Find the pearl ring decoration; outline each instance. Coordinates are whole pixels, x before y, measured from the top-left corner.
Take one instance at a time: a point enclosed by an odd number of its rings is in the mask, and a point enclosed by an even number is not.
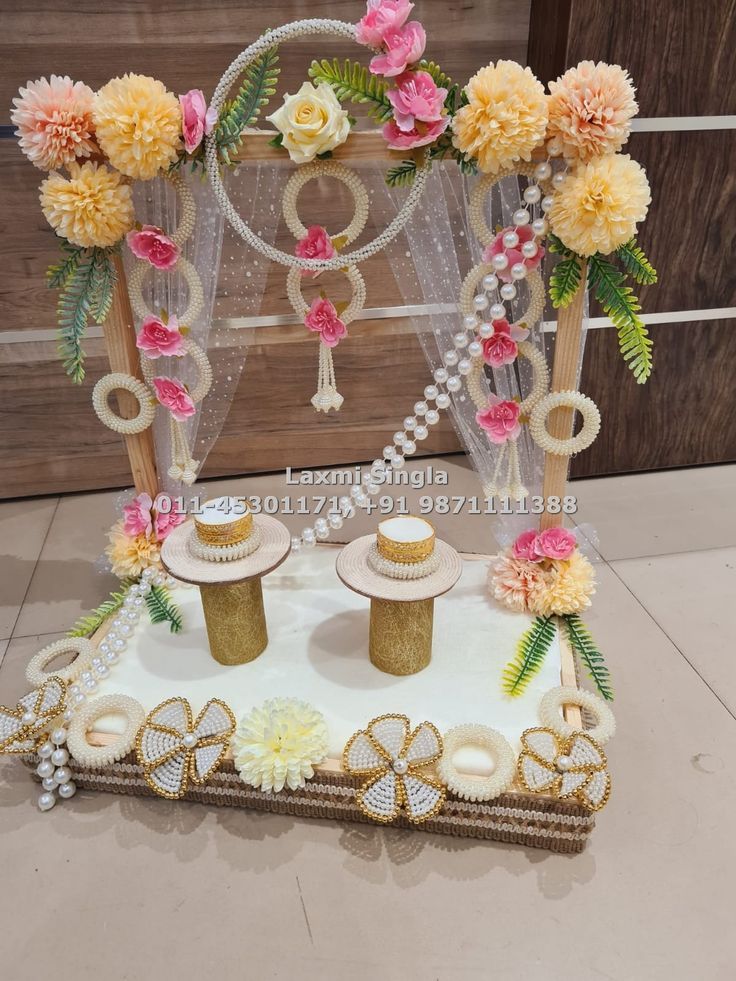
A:
[[[483,725],[464,724],[453,728],[443,736],[444,750],[437,766],[438,775],[441,781],[447,785],[448,789],[462,799],[470,801],[486,801],[494,799],[509,789],[516,775],[516,755],[506,738],[498,731]],[[481,778],[461,775],[456,768],[453,758],[462,749],[469,746],[476,747],[487,751],[494,759],[494,769],[490,776]]]
[[[588,397],[579,392],[565,391],[550,393],[542,398],[532,409],[529,427],[532,438],[546,453],[561,456],[571,456],[585,449],[592,444],[600,431],[601,421],[600,413],[595,403]],[[555,408],[566,407],[579,411],[583,419],[583,426],[578,434],[568,439],[562,440],[551,436],[546,427],[547,417]]]
[[[96,653],[96,646],[87,638],[64,638],[48,645],[32,657],[26,668],[26,680],[34,688],[39,687],[53,677],[59,679],[68,685],[76,681],[83,670],[88,670],[91,664],[92,658]],[[74,659],[68,665],[55,671],[46,671],[47,666],[55,659],[64,654],[74,654]]]
[[[499,181],[508,176],[526,176],[532,181],[523,194],[525,205],[533,205],[539,203],[543,212],[548,211],[552,205],[550,181],[554,181],[551,164],[547,161],[537,164],[517,163],[511,167],[499,170],[496,174],[486,174],[478,180],[469,195],[468,214],[471,227],[481,246],[490,246],[497,234],[488,225],[484,213],[485,199]],[[513,226],[517,227],[529,224],[536,237],[542,237],[547,231],[547,221],[543,218],[532,220],[526,208],[522,207],[515,211],[512,217]],[[506,269],[507,263],[500,265],[494,264],[496,269]]]
[[[333,178],[343,183],[352,194],[355,207],[354,216],[346,228],[332,237],[346,244],[352,243],[363,231],[369,216],[369,200],[367,191],[363,182],[355,172],[335,160],[318,161],[299,167],[286,184],[282,199],[283,214],[286,225],[297,240],[301,240],[308,234],[308,230],[298,216],[297,205],[299,193],[308,182],[323,176]]]
[[[352,296],[348,305],[340,315],[340,319],[346,326],[356,319],[364,307],[367,293],[364,280],[357,266],[346,266],[343,270],[352,288]],[[303,319],[308,314],[309,307],[302,294],[301,286],[302,280],[301,271],[295,266],[289,270],[287,277],[287,296],[296,314]]]
[[[110,429],[124,435],[134,435],[142,432],[152,424],[155,416],[155,405],[151,393],[143,382],[126,373],[114,372],[102,377],[93,387],[92,402],[95,413],[102,423]],[[125,390],[135,397],[139,406],[138,414],[133,419],[125,419],[117,414],[110,408],[108,400],[111,393],[116,390]]]
[[[133,749],[137,733],[144,721],[146,713],[142,706],[137,700],[123,694],[112,694],[96,698],[82,707],[70,724],[67,739],[67,745],[73,759],[80,765],[86,767],[103,767],[121,759]],[[101,745],[93,745],[88,742],[87,733],[100,718],[109,715],[118,716],[122,715],[125,719],[125,727],[123,732],[113,737],[111,742]]]
[[[564,738],[572,736],[577,730],[564,719],[562,712],[564,705],[576,705],[593,715],[596,721],[595,728],[586,731],[587,736],[604,746],[615,733],[616,729],[615,717],[607,704],[599,697],[591,692],[569,686],[561,686],[549,690],[542,698],[539,709],[539,717],[542,724]]]
[[[417,205],[425,188],[428,174],[428,156],[425,148],[412,186],[401,208],[384,231],[371,241],[352,252],[335,256],[330,259],[307,259],[288,254],[264,242],[238,213],[228,195],[222,180],[216,137],[214,130],[205,140],[206,169],[220,210],[238,235],[252,248],[270,260],[289,267],[293,266],[314,272],[338,269],[359,263],[380,252],[405,226]],[[284,41],[317,35],[328,35],[355,41],[356,26],[339,20],[315,18],[295,21],[265,33],[236,57],[218,82],[210,106],[211,110],[219,115],[235,82],[260,54]]]

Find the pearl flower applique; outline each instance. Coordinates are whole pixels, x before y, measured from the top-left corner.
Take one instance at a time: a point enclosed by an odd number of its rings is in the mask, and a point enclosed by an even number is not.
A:
[[[44,735],[54,720],[63,713],[65,707],[66,685],[59,679],[52,677],[51,679],[21,698],[15,708],[0,706],[0,753],[32,753],[43,740]]]
[[[445,788],[437,781],[423,774],[420,770],[439,759],[443,751],[442,737],[434,725],[425,721],[411,732],[409,719],[405,715],[389,714],[374,718],[365,729],[354,734],[346,744],[343,754],[343,769],[352,775],[369,777],[356,795],[356,802],[363,813],[381,823],[390,823],[404,810],[409,821],[418,824],[436,815],[444,805],[446,794]]]
[[[174,697],[158,705],[147,717],[136,738],[136,754],[146,782],[156,794],[171,799],[181,798],[187,791],[189,780],[198,785],[204,783],[219,766],[227,751],[235,725],[235,719],[229,707],[220,699],[210,699],[194,722],[191,708],[186,698]]]
[[[576,798],[582,805],[592,811],[596,811],[604,807],[610,797],[611,778],[607,768],[607,759],[599,743],[583,732],[574,732],[567,738],[562,737],[549,728],[533,728],[525,731],[521,736],[522,750],[518,759],[518,777],[525,789],[535,793],[549,793],[560,799]]]
[[[294,698],[273,698],[265,702],[240,721],[231,743],[236,767],[244,783],[267,792],[280,792],[285,786],[292,790],[305,786],[305,780],[314,776],[314,767],[326,758],[328,747],[328,730],[323,716],[308,703]]]

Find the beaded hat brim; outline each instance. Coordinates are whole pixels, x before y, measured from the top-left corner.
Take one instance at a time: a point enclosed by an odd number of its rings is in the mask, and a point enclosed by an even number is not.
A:
[[[171,575],[182,581],[198,585],[240,582],[269,573],[285,560],[291,550],[291,538],[288,530],[278,519],[265,515],[255,515],[254,524],[261,532],[261,544],[255,552],[240,559],[226,562],[212,561],[194,556],[189,547],[189,538],[195,533],[193,520],[189,520],[173,530],[166,539],[161,550],[162,563]]]
[[[360,537],[340,550],[336,563],[336,571],[342,582],[352,590],[366,597],[401,602],[420,601],[436,597],[448,591],[456,584],[462,573],[462,562],[459,555],[450,545],[440,540],[436,540],[435,549],[440,558],[439,566],[435,572],[421,578],[408,580],[397,579],[375,572],[368,563],[368,554],[376,539],[376,534]]]

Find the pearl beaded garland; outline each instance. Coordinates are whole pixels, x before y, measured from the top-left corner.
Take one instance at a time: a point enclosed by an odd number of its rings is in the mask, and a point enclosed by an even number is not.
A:
[[[352,194],[355,207],[354,216],[346,228],[331,237],[344,240],[346,245],[355,240],[363,231],[369,216],[369,199],[365,185],[356,173],[336,161],[328,160],[315,162],[299,167],[286,184],[282,198],[282,209],[286,225],[297,240],[303,239],[307,234],[307,228],[298,217],[297,204],[300,191],[311,180],[324,176],[336,179],[343,183]]]
[[[189,393],[193,402],[198,403],[202,401],[209,392],[213,381],[213,371],[208,357],[201,347],[189,338],[185,338],[184,343],[185,355],[191,358],[198,372],[198,377],[197,381]],[[156,371],[157,359],[151,359],[142,354],[140,361],[143,376],[147,383],[152,386]]]
[[[585,449],[592,444],[599,432],[601,423],[600,413],[595,403],[588,397],[579,392],[565,391],[550,393],[540,400],[532,410],[529,427],[532,438],[546,453],[562,456],[570,456]],[[557,407],[565,407],[577,410],[583,418],[583,427],[577,435],[565,440],[555,438],[550,435],[546,427],[547,416]]]
[[[111,430],[127,436],[142,432],[152,424],[155,416],[155,404],[148,389],[144,383],[130,375],[119,372],[113,372],[102,377],[96,384],[93,390],[92,399],[93,408],[100,421]],[[135,397],[139,405],[138,415],[131,419],[125,419],[113,412],[108,403],[109,395],[117,389],[125,390]]]
[[[31,686],[35,688],[40,686],[53,677],[57,678],[69,685],[79,677],[82,671],[88,669],[96,652],[96,647],[91,641],[85,638],[65,638],[49,644],[31,658],[26,668],[26,679]],[[75,654],[74,658],[70,664],[57,670],[48,672],[44,669],[61,654]]]
[[[346,266],[343,270],[352,288],[352,297],[346,309],[340,314],[340,318],[346,326],[357,318],[364,307],[367,295],[365,282],[356,265]],[[309,311],[309,306],[304,299],[301,288],[302,276],[299,268],[293,266],[289,271],[287,277],[287,296],[295,312],[300,318],[304,319]]]
[[[376,542],[369,549],[366,557],[369,566],[377,573],[398,580],[414,580],[423,578],[436,572],[441,562],[441,556],[436,550],[423,561],[409,563],[392,561],[380,554]]]

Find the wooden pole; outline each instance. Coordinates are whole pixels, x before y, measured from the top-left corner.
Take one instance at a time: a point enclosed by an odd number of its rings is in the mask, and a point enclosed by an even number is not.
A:
[[[115,255],[113,259],[116,275],[116,281],[111,309],[103,327],[104,336],[111,370],[142,378],[139,356],[135,341],[136,336],[123,263],[120,255]],[[140,433],[124,437],[134,485],[138,493],[146,492],[154,499],[158,491],[158,484],[152,426]],[[119,413],[124,418],[133,418],[138,412],[136,399],[129,393],[121,390],[117,394]]]
[[[577,390],[577,375],[581,352],[583,312],[587,274],[587,263],[583,260],[581,268],[581,284],[568,307],[560,310],[557,326],[551,384],[551,392]],[[543,493],[545,504],[550,497],[565,497],[570,457],[546,453],[544,462]],[[567,407],[558,407],[550,413],[546,425],[551,436],[558,439],[568,439],[572,436],[575,411]],[[540,520],[540,530],[563,525],[564,513],[549,513],[545,507]]]

